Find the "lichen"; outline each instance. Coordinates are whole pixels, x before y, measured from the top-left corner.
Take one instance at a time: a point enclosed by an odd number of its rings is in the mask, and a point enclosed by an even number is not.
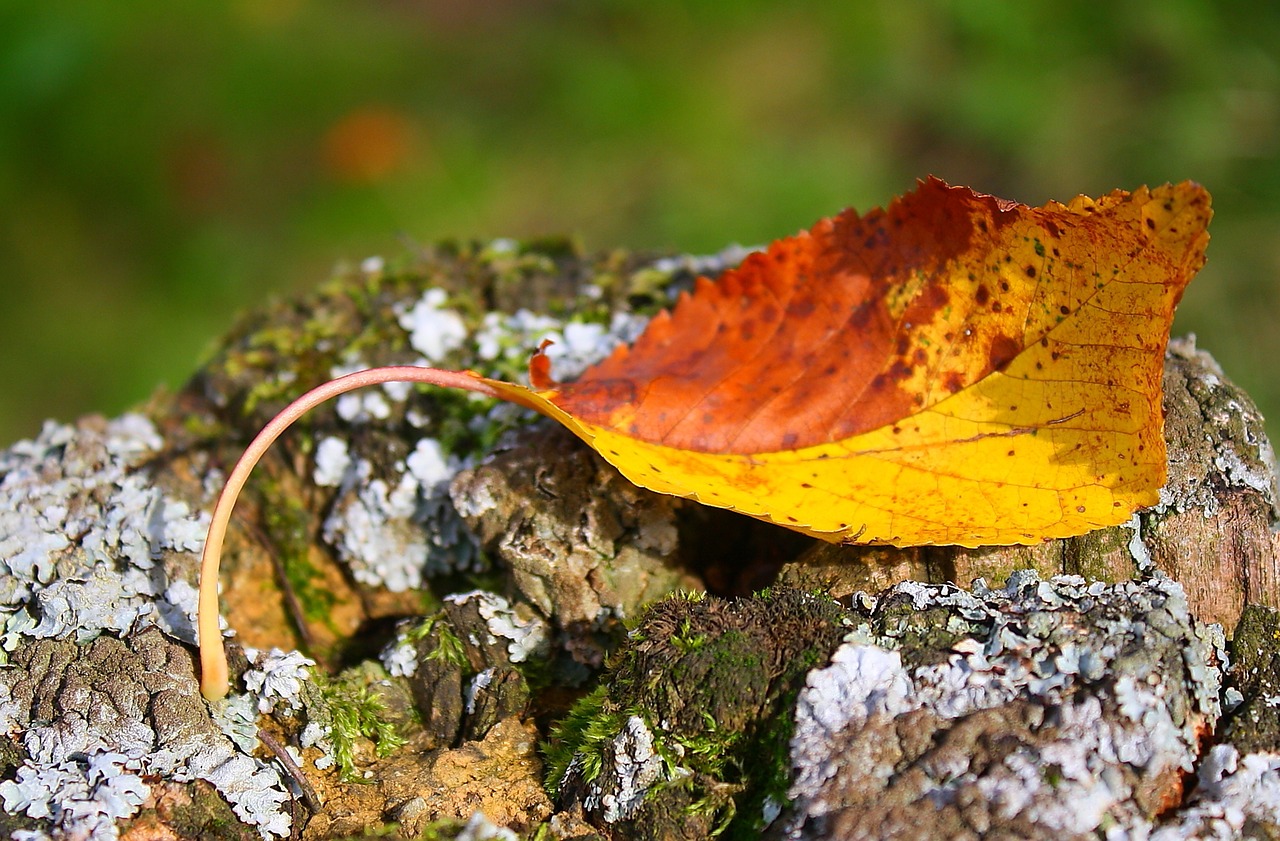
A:
[[[194,641],[194,618],[188,581],[169,580],[170,570],[156,564],[166,555],[199,551],[209,517],[192,511],[187,501],[165,495],[138,466],[163,446],[152,423],[141,415],[129,414],[100,425],[67,426],[48,423],[35,440],[19,442],[0,456],[0,562],[7,573],[0,581],[0,648],[10,653],[23,637],[88,640],[105,631],[121,634],[154,623],[183,640]]]
[[[610,824],[636,817],[640,807],[655,785],[669,778],[661,756],[655,749],[655,738],[643,718],[637,715],[628,716],[620,731],[612,740],[611,749],[613,778],[609,784],[592,788],[584,800],[586,810],[599,813],[602,820]]]
[[[535,615],[521,616],[508,600],[498,594],[481,590],[446,596],[446,602],[459,605],[475,600],[481,616],[486,622],[490,635],[496,639],[506,640],[507,655],[512,663],[521,663],[546,655],[549,644],[549,631],[546,621]]]
[[[1136,827],[1130,836],[1155,841],[1183,841],[1187,839],[1213,839],[1223,841],[1245,837],[1272,838],[1280,831],[1280,753],[1258,752],[1241,755],[1233,745],[1217,745],[1211,748],[1198,773],[1198,784],[1189,804],[1170,820],[1155,826],[1149,824]]]
[[[1186,443],[1206,451],[1194,459],[1188,453],[1170,452],[1171,480],[1162,491],[1160,501],[1154,512],[1157,516],[1165,511],[1201,510],[1207,519],[1216,516],[1221,508],[1215,487],[1248,490],[1258,494],[1265,502],[1274,520],[1280,512],[1280,483],[1276,469],[1276,455],[1265,432],[1265,421],[1248,395],[1229,382],[1213,358],[1197,348],[1194,336],[1170,340],[1168,352],[1171,356],[1193,363],[1201,374],[1185,384],[1201,409],[1203,426],[1220,432]],[[1202,464],[1209,469],[1203,473],[1184,473],[1184,464]]]
[[[1107,585],[1068,575],[1045,580],[1026,570],[995,591],[976,581],[973,590],[905,582],[854,609],[862,617],[829,665],[811,672],[797,703],[791,753],[795,774],[784,835],[792,839],[846,835],[879,819],[939,835],[990,821],[1031,834],[1146,831],[1162,803],[1178,794],[1182,774],[1195,770],[1202,735],[1217,724],[1226,654],[1220,629],[1193,621],[1180,586],[1166,578]],[[902,603],[912,606],[910,622],[947,625],[949,613],[967,633],[933,643],[903,627]],[[881,813],[875,800],[884,797],[892,779],[898,813]],[[995,738],[967,750],[961,739]],[[908,720],[924,741],[915,740],[902,729]]]
[[[284,651],[276,647],[264,653],[247,647],[244,653],[253,666],[244,673],[243,679],[249,692],[256,697],[259,712],[266,714],[276,711],[282,707],[292,712],[300,710],[302,706],[302,686],[310,677],[316,662],[295,651]]]
[[[153,627],[132,633],[124,641],[104,634],[90,643],[47,639],[26,643],[14,653],[16,668],[0,672],[6,695],[5,725],[21,734],[23,757],[13,779],[0,786],[7,808],[40,818],[56,837],[116,838],[116,820],[133,816],[147,795],[147,778],[182,783],[205,779],[227,799],[237,816],[267,838],[288,834],[292,818],[280,807],[290,796],[277,770],[241,751],[245,749],[222,733],[205,711],[187,653]]]

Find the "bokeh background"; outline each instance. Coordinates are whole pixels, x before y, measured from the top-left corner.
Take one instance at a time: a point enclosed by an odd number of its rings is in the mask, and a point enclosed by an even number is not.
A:
[[[437,238],[577,234],[586,246],[712,252],[732,242],[763,243],[846,207],[882,205],[927,173],[1030,204],[1191,177],[1211,188],[1217,210],[1209,263],[1184,300],[1176,330],[1194,332],[1280,426],[1280,117],[1280,4],[1175,0],[757,2],[434,0],[132,0],[128,3],[0,3],[0,444],[35,434],[45,416],[68,420],[88,411],[117,413],[163,383],[178,387],[238,310],[320,281],[337,265]]]

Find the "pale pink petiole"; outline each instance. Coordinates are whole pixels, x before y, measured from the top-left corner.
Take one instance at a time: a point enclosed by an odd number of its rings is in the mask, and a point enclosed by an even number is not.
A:
[[[497,390],[475,374],[413,366],[390,366],[359,371],[324,383],[297,398],[272,419],[254,438],[229,474],[215,506],[205,543],[201,562],[198,616],[198,637],[201,665],[201,692],[208,700],[215,701],[225,697],[229,688],[229,672],[219,624],[218,575],[222,546],[235,502],[253,468],[268,448],[284,430],[309,410],[334,397],[362,387],[393,382],[410,382],[462,389],[501,398]]]

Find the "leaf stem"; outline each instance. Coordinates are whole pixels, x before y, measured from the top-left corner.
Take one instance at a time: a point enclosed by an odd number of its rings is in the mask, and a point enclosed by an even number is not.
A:
[[[198,640],[201,664],[201,692],[208,700],[215,701],[225,697],[229,688],[229,670],[219,625],[218,576],[222,547],[234,505],[253,468],[280,434],[310,409],[334,397],[359,388],[393,382],[409,382],[461,389],[501,398],[501,394],[477,374],[413,366],[389,366],[360,371],[331,380],[303,394],[271,419],[250,443],[228,476],[214,508],[202,555],[198,611]]]

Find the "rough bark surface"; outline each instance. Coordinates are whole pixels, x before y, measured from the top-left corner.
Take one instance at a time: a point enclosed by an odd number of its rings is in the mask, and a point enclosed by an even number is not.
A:
[[[1171,478],[1160,505],[1119,528],[1033,547],[975,550],[832,547],[740,517],[636,489],[564,431],[535,424],[510,408],[427,390],[375,388],[318,410],[278,443],[251,484],[230,535],[223,586],[235,691],[212,708],[198,696],[193,657],[194,564],[218,481],[250,436],[294,394],[355,366],[418,362],[518,378],[530,348],[554,331],[557,376],[568,377],[633,334],[696,273],[714,273],[741,255],[658,260],[620,253],[584,257],[566,243],[452,243],[341,275],[309,297],[247,315],[187,386],[120,418],[56,425],[0,454],[0,726],[0,831],[18,838],[355,838],[698,838],[1231,837],[1280,834],[1280,596],[1274,460],[1253,405],[1192,342],[1174,343],[1164,377]]]

